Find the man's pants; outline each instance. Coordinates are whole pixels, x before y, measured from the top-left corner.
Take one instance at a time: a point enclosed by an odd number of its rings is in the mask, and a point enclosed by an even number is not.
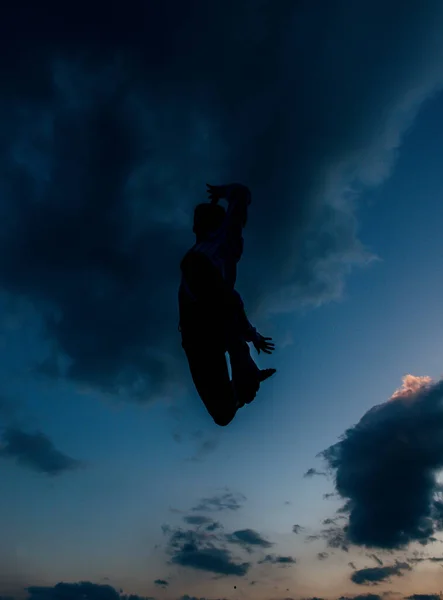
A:
[[[249,347],[244,338],[245,322],[248,323],[240,296],[236,294],[234,307],[224,334],[217,339],[211,339],[206,335],[183,335],[182,345],[186,354],[194,384],[199,395],[216,424],[223,426],[228,425],[234,417],[238,408],[253,400],[259,388],[259,370],[251,356]],[[232,381],[230,380],[226,356],[226,351],[229,354],[232,374]]]

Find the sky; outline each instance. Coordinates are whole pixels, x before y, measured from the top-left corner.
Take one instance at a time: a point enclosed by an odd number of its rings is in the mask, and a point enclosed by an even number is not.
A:
[[[443,4],[438,0],[295,0],[158,1],[34,3],[20,0],[2,9],[0,24],[0,157],[0,600],[184,600],[383,599],[438,600],[443,586],[443,355],[441,298],[443,294],[443,172],[440,165],[443,134]],[[192,208],[206,199],[205,185],[234,182],[246,183],[253,193],[237,284],[250,318],[262,334],[273,336],[277,349],[270,358],[254,355],[260,367],[276,367],[278,372],[226,428],[215,425],[194,390],[178,335],[177,296],[180,258],[193,243]]]

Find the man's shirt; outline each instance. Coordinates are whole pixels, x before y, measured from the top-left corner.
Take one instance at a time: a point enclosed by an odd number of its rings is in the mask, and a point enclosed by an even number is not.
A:
[[[209,235],[205,240],[194,245],[186,254],[181,263],[182,277],[179,292],[180,323],[182,331],[199,326],[202,331],[212,326],[216,319],[226,312],[225,308],[229,305],[236,281],[237,265],[242,255],[244,242],[242,233],[247,217],[247,208],[251,201],[251,197],[249,189],[239,184],[229,185],[227,195],[228,207],[226,215],[221,227]]]

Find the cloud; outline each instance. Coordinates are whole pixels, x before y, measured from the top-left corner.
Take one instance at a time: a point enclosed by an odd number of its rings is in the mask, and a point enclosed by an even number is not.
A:
[[[292,532],[296,534],[300,533],[305,530],[304,529],[301,525],[295,524],[292,528]]]
[[[80,468],[85,465],[80,461],[72,458],[64,454],[56,448],[51,440],[44,433],[26,433],[19,428],[6,428],[2,435],[0,446],[0,457],[2,458],[14,460],[19,464],[38,472],[52,476],[56,476],[68,471],[72,471]]]
[[[325,518],[322,522],[323,525],[328,526],[333,525],[331,526],[336,526],[338,518]]]
[[[405,600],[440,600],[440,597],[441,598],[439,594],[412,594],[411,596],[407,596]]]
[[[143,401],[178,392],[187,379],[177,329],[176,295],[179,258],[192,243],[190,220],[193,206],[204,197],[204,183],[240,180],[250,185],[254,198],[247,233],[242,285],[247,306],[256,317],[317,305],[340,298],[349,269],[372,261],[373,255],[359,238],[355,210],[362,187],[380,184],[389,174],[403,135],[423,103],[442,83],[442,4],[436,0],[418,5],[412,0],[404,0],[402,12],[382,0],[367,0],[353,4],[340,0],[320,14],[312,3],[245,2],[182,6],[170,0],[160,6],[136,0],[130,11],[107,16],[92,14],[88,2],[80,1],[52,12],[50,27],[45,13],[11,5],[1,24],[12,35],[2,37],[2,54],[10,58],[2,63],[0,209],[0,287],[18,302],[19,297],[34,307],[42,322],[49,355],[58,354],[56,363],[42,355],[40,368],[51,376],[64,376],[79,384]],[[32,17],[33,31],[24,33],[16,24]],[[11,36],[21,52],[9,47]]]
[[[402,576],[404,570],[411,570],[410,564],[397,562],[396,564],[389,566],[366,568],[358,570],[353,572],[350,578],[352,582],[361,585],[371,584],[376,585],[381,582],[387,580],[392,576]]]
[[[199,441],[196,451],[193,455],[189,460],[193,462],[201,462],[209,454],[215,451],[219,445],[219,439],[212,438],[208,439]]]
[[[223,528],[223,525],[220,523],[216,521],[214,521],[206,527],[206,531],[212,532]]]
[[[175,442],[180,444],[186,440],[197,444],[192,456],[186,459],[187,461],[196,462],[200,462],[209,454],[215,451],[219,444],[219,439],[213,436],[205,438],[204,432],[200,430],[194,431],[191,433],[186,433],[177,430],[172,433],[172,437]]]
[[[228,536],[229,541],[247,546],[258,546],[264,548],[270,548],[273,544],[265,539],[257,532],[251,529],[244,529],[235,531]]]
[[[322,532],[316,536],[309,536],[316,539],[322,539],[326,540],[328,547],[341,550],[345,552],[349,552],[349,543],[345,529],[339,527],[333,526],[322,530]]]
[[[213,520],[208,517],[201,515],[188,515],[183,517],[183,520],[187,523],[193,525],[199,525],[208,524],[212,522],[212,521]]]
[[[198,570],[202,570],[224,575],[233,575],[242,576],[246,574],[250,566],[248,562],[237,563],[232,560],[229,550],[213,547],[198,548],[194,543],[189,543],[180,548],[172,557],[171,562],[185,567],[189,567]]]
[[[213,532],[223,528],[222,524],[208,517],[201,515],[188,515],[183,517],[183,519],[186,523],[190,525],[194,525],[198,527],[205,526],[205,530],[209,532]]]
[[[273,564],[281,566],[287,566],[291,565],[296,564],[296,559],[291,556],[286,556],[267,554],[263,560],[258,561],[258,564],[262,564],[267,563]]]
[[[149,600],[147,598],[132,594],[128,595],[118,591],[109,585],[88,582],[68,583],[60,582],[53,586],[31,586],[27,588],[28,596],[27,600],[123,600]]]
[[[429,378],[418,378],[410,375],[404,378],[402,387],[385,403],[375,406],[364,415],[358,424],[346,431],[340,441],[323,452],[323,456],[335,476],[336,491],[345,502],[342,512],[348,516],[348,521],[342,530],[345,541],[358,545],[390,549],[403,548],[415,541],[425,545],[435,540],[435,532],[443,529],[443,499],[436,475],[439,469],[443,468],[443,381],[431,382]]]
[[[317,554],[317,558],[320,560],[326,560],[329,556],[330,555],[326,552],[320,552]]]
[[[362,595],[358,595],[350,597],[341,596],[339,600],[382,600],[382,596],[375,594],[360,594]]]
[[[319,540],[322,537],[321,534],[312,534],[305,537],[305,541],[308,543]]]
[[[227,491],[210,497],[204,498],[194,507],[190,510],[195,511],[219,512],[228,510],[229,511],[236,511],[241,508],[246,500],[246,497],[241,494],[237,494]]]
[[[376,554],[372,553],[373,554],[367,554],[368,557],[373,559],[379,566],[383,566],[383,562]]]
[[[169,585],[169,582],[167,580],[161,579],[156,579],[154,582],[154,584],[160,587],[165,588]]]
[[[310,468],[304,473],[303,477],[306,478],[310,478],[314,476],[314,475],[321,476],[325,476],[326,474],[326,473],[318,471],[318,470],[314,468]]]
[[[170,563],[197,570],[206,571],[227,576],[232,575],[243,576],[249,571],[250,564],[246,562],[239,562],[234,559],[232,554],[226,547],[221,539],[215,533],[209,533],[205,531],[183,530],[179,528],[173,529],[169,528],[166,532],[169,536],[167,552],[170,556]]]

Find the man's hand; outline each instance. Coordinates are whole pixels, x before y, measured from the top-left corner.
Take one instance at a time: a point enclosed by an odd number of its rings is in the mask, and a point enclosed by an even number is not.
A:
[[[206,184],[208,189],[207,190],[208,195],[210,200],[212,204],[216,204],[219,200],[226,197],[227,193],[226,186],[213,186],[209,184]]]
[[[272,341],[272,337],[265,337],[257,332],[255,338],[252,342],[254,346],[259,354],[261,350],[265,353],[270,354],[275,350],[275,345]]]
[[[250,193],[247,187],[241,184],[235,183],[234,184],[222,185],[214,185],[207,184],[207,192],[210,200],[212,204],[216,204],[220,199],[224,199],[228,197],[228,195],[237,190],[241,194],[248,193],[248,204],[250,204]]]

